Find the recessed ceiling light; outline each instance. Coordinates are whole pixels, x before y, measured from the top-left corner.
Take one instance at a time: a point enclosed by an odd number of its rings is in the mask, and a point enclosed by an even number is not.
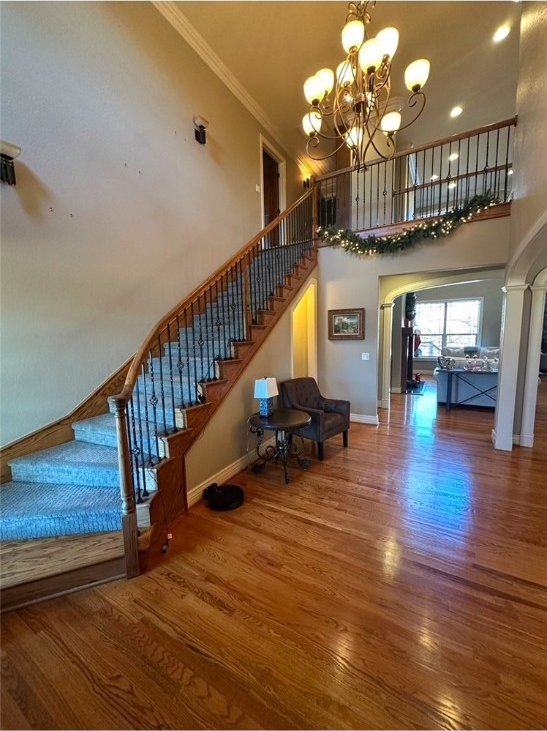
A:
[[[453,182],[448,185],[449,190],[450,189],[452,189],[456,188],[456,182]]]
[[[459,157],[458,153],[453,153],[449,155],[448,160],[451,161],[455,161]]]
[[[509,175],[513,175],[513,169],[509,169],[507,174]]]
[[[509,35],[510,31],[510,26],[506,24],[499,27],[496,31],[493,37],[493,41],[497,43],[503,40]]]
[[[434,174],[432,175],[431,175],[430,179],[431,181],[435,181],[435,180],[439,179],[439,175],[435,174]]]
[[[463,110],[464,109],[460,106],[455,106],[450,112],[450,116],[453,118],[457,117],[462,114]]]

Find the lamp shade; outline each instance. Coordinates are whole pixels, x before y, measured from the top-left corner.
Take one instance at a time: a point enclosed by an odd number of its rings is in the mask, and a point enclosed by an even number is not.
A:
[[[388,113],[383,117],[381,121],[380,126],[383,132],[387,133],[391,133],[395,132],[400,128],[401,122],[401,113],[394,111]]]
[[[320,114],[315,111],[313,111],[303,116],[302,124],[304,131],[306,135],[313,135],[319,132],[321,128],[322,118]]]
[[[321,80],[315,75],[307,79],[304,84],[304,95],[309,104],[319,103],[323,99],[324,93],[324,85]]]
[[[397,29],[393,27],[386,27],[377,33],[376,37],[382,49],[383,54],[393,58],[398,45],[399,33]]]
[[[255,380],[254,398],[259,399],[267,399],[278,395],[278,391],[276,379],[275,377],[266,377],[264,378]]]
[[[430,69],[430,62],[426,59],[418,59],[410,64],[405,71],[405,84],[409,90],[415,92],[420,90],[425,84],[428,78]]]
[[[357,126],[353,126],[351,129],[346,132],[345,141],[347,146],[352,150],[359,149],[363,138],[363,129]]]
[[[342,31],[342,45],[346,53],[348,53],[353,50],[359,49],[363,42],[365,34],[365,27],[362,21],[356,19],[351,21],[346,24]]]
[[[322,86],[323,92],[322,99],[324,95],[329,95],[334,85],[334,72],[329,68],[323,68],[316,72],[315,76],[320,82]]]
[[[369,70],[374,70],[380,66],[383,56],[383,50],[381,45],[377,38],[371,38],[364,43],[359,52],[359,65],[364,72],[368,72]]]

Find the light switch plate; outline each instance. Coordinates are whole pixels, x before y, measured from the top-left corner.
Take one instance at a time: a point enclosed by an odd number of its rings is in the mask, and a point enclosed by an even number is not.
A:
[[[369,359],[369,353],[367,352],[362,352],[361,357],[363,361],[368,361]]]

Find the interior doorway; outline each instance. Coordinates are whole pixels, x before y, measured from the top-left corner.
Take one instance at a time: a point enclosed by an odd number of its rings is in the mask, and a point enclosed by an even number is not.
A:
[[[286,206],[286,164],[284,159],[276,149],[260,135],[260,171],[262,196],[261,200],[262,218],[262,227],[266,227],[269,223],[275,219]],[[279,234],[277,230],[270,234],[266,242],[267,246],[279,246]]]
[[[279,203],[279,168],[278,161],[272,157],[265,147],[262,151],[262,162],[263,176],[262,183],[263,195],[264,217],[263,223],[265,227],[280,214]]]
[[[311,376],[317,380],[317,357],[316,294],[317,284],[316,280],[312,280],[291,311],[291,378]]]

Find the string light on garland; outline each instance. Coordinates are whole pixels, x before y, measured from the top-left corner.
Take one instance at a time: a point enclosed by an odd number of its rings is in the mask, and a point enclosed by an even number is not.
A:
[[[351,253],[364,256],[395,253],[406,250],[427,239],[436,239],[451,235],[455,230],[481,212],[500,202],[489,192],[467,200],[459,207],[432,221],[422,222],[395,234],[384,236],[372,235],[364,238],[347,229],[339,229],[332,226],[317,229],[318,237],[328,245],[334,247],[339,247]]]

